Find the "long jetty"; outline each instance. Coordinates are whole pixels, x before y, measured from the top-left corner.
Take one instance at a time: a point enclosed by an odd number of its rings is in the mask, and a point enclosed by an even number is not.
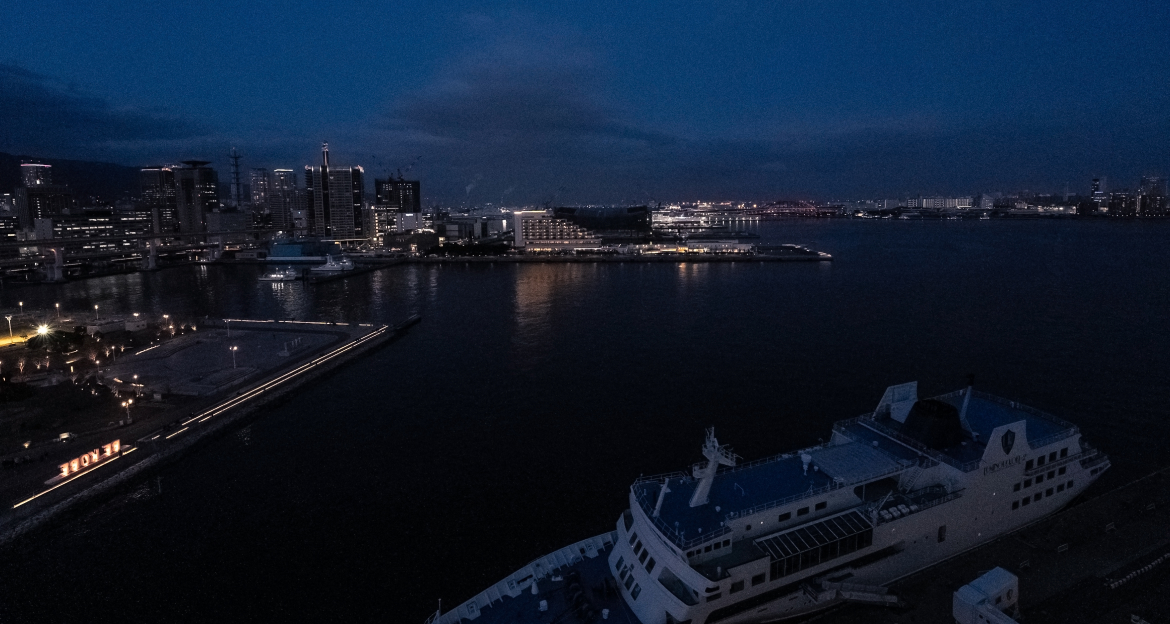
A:
[[[348,363],[399,338],[421,321],[421,316],[415,315],[394,326],[383,325],[311,359],[285,368],[253,384],[215,402],[201,411],[174,422],[172,426],[150,432],[139,438],[133,446],[124,443],[120,453],[74,478],[86,480],[82,489],[63,498],[53,490],[71,483],[69,479],[14,504],[8,510],[0,510],[0,546],[7,544],[75,506],[98,497],[150,470],[175,460],[200,443],[269,405],[286,398],[304,383],[327,375]],[[285,323],[281,321],[248,321],[232,320],[233,326],[242,329],[262,329]],[[121,459],[119,470],[111,471],[106,466],[118,466]]]

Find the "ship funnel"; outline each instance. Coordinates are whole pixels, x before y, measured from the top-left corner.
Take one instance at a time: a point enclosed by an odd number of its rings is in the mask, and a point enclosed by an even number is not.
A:
[[[708,460],[706,465],[700,468],[698,464],[693,467],[693,476],[699,481],[689,503],[689,507],[698,507],[707,503],[710,490],[720,465],[735,466],[738,458],[727,446],[720,446],[714,434],[714,428],[708,428],[706,434],[706,439],[701,451]]]
[[[807,476],[809,467],[812,460],[812,456],[806,453],[802,453],[801,458],[803,466],[803,471],[805,476]]]

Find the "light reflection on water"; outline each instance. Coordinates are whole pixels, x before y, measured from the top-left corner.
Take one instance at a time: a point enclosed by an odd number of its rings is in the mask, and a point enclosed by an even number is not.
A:
[[[249,445],[227,436],[165,470],[162,495],[106,509],[31,538],[20,554],[0,567],[3,621],[69,621],[132,603],[142,621],[241,619],[240,604],[252,605],[249,614],[295,613],[306,619],[421,622],[439,597],[454,605],[540,554],[613,527],[636,476],[685,468],[695,461],[707,425],[749,459],[810,444],[827,435],[831,421],[871,410],[887,385],[917,379],[926,393],[952,390],[973,371],[983,388],[1068,417],[1115,460],[1105,480],[1132,479],[1166,458],[1170,316],[1168,223],[795,221],[760,225],[758,231],[777,242],[797,242],[835,254],[834,264],[732,264],[406,265],[315,286],[295,282],[279,290],[256,281],[262,268],[245,266],[190,267],[2,292],[2,304],[85,310],[97,301],[112,312],[392,322],[418,312],[425,320],[403,339],[312,385],[250,426]],[[78,585],[70,561],[100,561],[109,566]]]

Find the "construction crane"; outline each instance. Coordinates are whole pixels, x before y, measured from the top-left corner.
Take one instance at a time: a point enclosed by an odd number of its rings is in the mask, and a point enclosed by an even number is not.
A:
[[[404,174],[409,173],[409,172],[421,158],[421,155],[415,158],[404,170],[400,168],[398,170],[398,180],[404,180]]]

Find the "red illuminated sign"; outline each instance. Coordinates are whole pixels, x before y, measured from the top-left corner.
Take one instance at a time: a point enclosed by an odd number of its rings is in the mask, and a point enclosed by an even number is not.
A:
[[[59,478],[64,478],[83,470],[104,460],[120,453],[120,440],[115,440],[67,462],[59,465],[60,471]]]

